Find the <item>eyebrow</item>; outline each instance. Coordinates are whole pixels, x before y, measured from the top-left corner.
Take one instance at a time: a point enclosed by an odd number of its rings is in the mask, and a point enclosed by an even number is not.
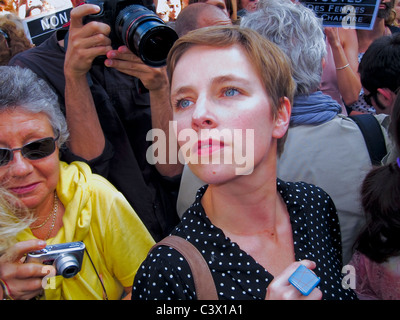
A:
[[[177,91],[171,91],[171,99],[174,95],[175,96],[185,95],[185,94],[193,91],[193,86],[182,86],[184,87],[180,87]]]
[[[212,87],[228,82],[235,82],[243,84],[246,86],[251,86],[254,82],[249,79],[239,77],[235,75],[230,74],[228,75],[224,75],[216,77],[212,79],[211,84]],[[193,91],[194,86],[190,85],[186,86],[179,87],[177,91],[173,92],[171,92],[171,95],[178,95]]]
[[[212,80],[212,85],[221,84],[227,82],[239,82],[246,85],[251,85],[253,82],[251,80],[241,77],[239,77],[235,75],[230,74],[228,75],[218,76]]]

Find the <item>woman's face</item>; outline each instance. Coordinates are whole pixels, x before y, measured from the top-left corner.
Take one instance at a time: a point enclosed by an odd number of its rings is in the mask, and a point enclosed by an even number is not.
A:
[[[36,209],[49,197],[53,198],[53,193],[57,185],[59,174],[59,160],[58,149],[57,145],[55,151],[47,157],[35,160],[31,160],[24,157],[19,150],[13,152],[13,160],[3,166],[0,166],[0,183],[16,195],[22,201],[24,205],[31,209]],[[10,111],[0,112],[0,147],[12,149],[21,147],[33,141],[49,137],[55,138],[51,125],[46,115],[42,113],[37,114],[33,114],[20,108]]]
[[[253,169],[271,154],[276,165],[276,140],[285,134],[289,120],[286,112],[290,117],[290,105],[281,111],[276,119],[272,116],[270,101],[259,75],[240,46],[236,45],[224,48],[220,48],[205,46],[194,46],[184,53],[177,64],[171,82],[171,98],[174,114],[174,119],[177,123],[178,140],[186,161],[195,174],[208,183],[220,183],[240,175],[246,175],[252,173]],[[283,125],[282,118],[287,123]]]

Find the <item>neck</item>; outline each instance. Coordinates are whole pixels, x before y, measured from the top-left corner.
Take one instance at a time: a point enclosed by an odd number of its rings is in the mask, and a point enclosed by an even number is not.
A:
[[[277,211],[281,198],[277,193],[276,182],[276,163],[273,167],[266,165],[255,168],[252,174],[247,176],[241,176],[230,182],[217,185],[210,184],[202,199],[202,204],[208,216],[214,225],[222,229],[226,233],[241,236],[260,234],[274,234],[276,229],[277,221]]]
[[[39,207],[34,210],[34,217],[38,219],[30,226],[33,235],[40,239],[47,240],[55,236],[58,232],[63,223],[62,221],[64,210],[64,208],[60,200],[56,196],[56,192],[50,194],[45,201]]]

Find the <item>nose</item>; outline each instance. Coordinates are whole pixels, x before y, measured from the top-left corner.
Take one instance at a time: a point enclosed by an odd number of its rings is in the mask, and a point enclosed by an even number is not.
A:
[[[192,117],[192,129],[197,131],[201,129],[211,129],[217,127],[217,120],[216,116],[213,111],[214,110],[212,101],[204,98],[196,100],[196,105],[193,112]]]
[[[25,176],[31,172],[33,167],[29,159],[27,159],[22,155],[20,150],[15,150],[14,153],[13,160],[9,162],[9,170],[10,174],[14,177],[20,177]]]

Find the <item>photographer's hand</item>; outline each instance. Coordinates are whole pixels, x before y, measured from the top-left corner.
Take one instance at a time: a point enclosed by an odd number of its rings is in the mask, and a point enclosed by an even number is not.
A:
[[[110,26],[104,23],[96,21],[93,21],[83,25],[83,18],[88,15],[98,13],[100,9],[97,5],[86,4],[77,7],[72,10],[70,14],[70,24],[68,42],[64,66],[65,72],[77,75],[86,76],[86,74],[90,69],[94,60],[97,56],[104,55],[109,51],[112,50],[111,41],[108,36],[111,31]]]
[[[289,283],[288,279],[297,268],[302,264],[311,270],[315,268],[316,264],[312,261],[308,260],[303,260],[300,262],[295,262],[289,265],[282,273],[275,277],[267,289],[266,300],[320,300],[322,297],[322,292],[318,288],[314,288],[308,296],[302,295],[294,286]]]
[[[27,241],[19,242],[8,249],[0,258],[0,277],[7,285],[10,291],[9,293],[12,298],[18,300],[28,300],[40,294],[43,290],[42,283],[42,278],[48,274],[43,272],[43,265],[34,263],[22,263],[22,258],[29,252],[42,249],[46,246],[46,242],[39,240],[29,240]]]
[[[137,56],[132,52],[126,46],[122,46],[115,50],[110,50],[107,54],[107,59],[104,64],[108,67],[112,67],[123,73],[127,74],[140,79],[144,86],[150,91],[155,91],[164,89],[169,87],[165,67],[151,67],[147,65]]]

